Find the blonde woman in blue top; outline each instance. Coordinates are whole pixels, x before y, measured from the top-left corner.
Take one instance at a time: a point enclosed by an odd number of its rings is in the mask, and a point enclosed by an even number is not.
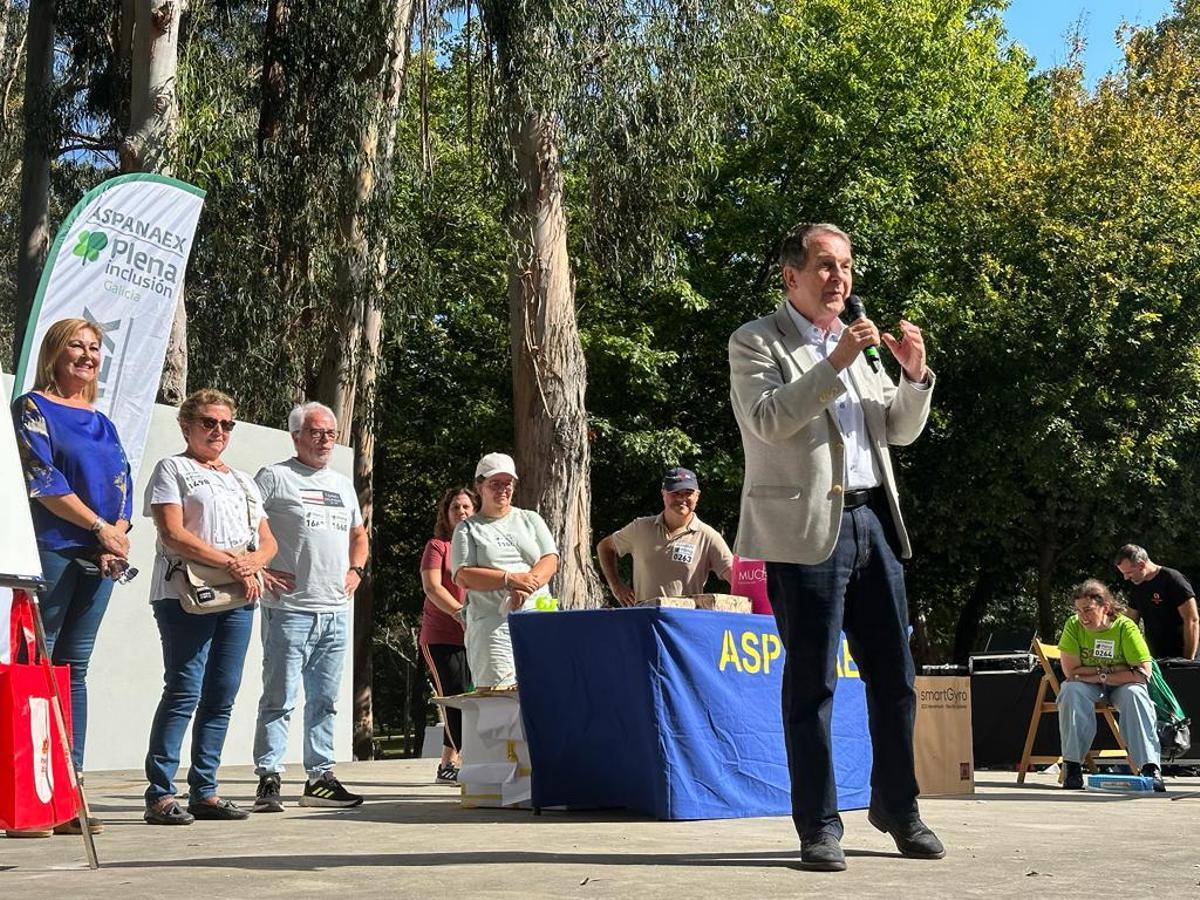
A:
[[[1083,789],[1081,764],[1091,746],[1096,730],[1095,702],[1106,698],[1119,712],[1121,733],[1141,774],[1152,778],[1155,791],[1165,790],[1160,771],[1160,751],[1154,706],[1147,690],[1152,657],[1138,625],[1124,614],[1108,588],[1097,579],[1088,579],[1071,592],[1076,613],[1067,620],[1059,643],[1064,680],[1058,700],[1060,733],[1065,773],[1063,788]]]
[[[72,751],[76,768],[83,769],[88,712],[87,677],[89,662],[114,583],[127,565],[132,497],[130,468],[113,422],[93,407],[97,397],[102,345],[102,327],[85,319],[71,318],[51,324],[41,344],[33,389],[15,399],[12,410],[46,589],[40,605],[54,664],[71,666]],[[78,833],[77,820],[56,830]],[[92,831],[102,830],[99,821],[92,821]]]

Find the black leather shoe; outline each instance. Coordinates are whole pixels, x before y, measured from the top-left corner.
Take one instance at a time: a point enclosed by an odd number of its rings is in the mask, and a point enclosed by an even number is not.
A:
[[[172,799],[168,804],[162,805],[156,804],[147,807],[144,813],[144,819],[148,824],[169,826],[180,825],[191,825],[194,821],[194,817],[180,806],[178,802]]]
[[[229,800],[221,800],[215,803],[204,802],[194,803],[189,802],[187,810],[197,820],[241,820],[249,818],[249,812],[238,807]]]
[[[1085,789],[1081,764],[1077,762],[1064,761],[1064,777],[1062,788],[1068,790],[1082,790]]]
[[[1152,778],[1153,790],[1156,792],[1166,792],[1165,786],[1159,766],[1152,764],[1147,764],[1141,768],[1141,776]]]
[[[825,832],[821,832],[812,838],[801,840],[801,868],[818,871],[842,871],[846,869],[845,857],[837,837]]]
[[[945,857],[945,848],[935,834],[915,815],[902,822],[889,822],[874,810],[869,810],[868,815],[869,823],[880,831],[891,835],[899,851],[904,857],[918,859],[939,859]]]

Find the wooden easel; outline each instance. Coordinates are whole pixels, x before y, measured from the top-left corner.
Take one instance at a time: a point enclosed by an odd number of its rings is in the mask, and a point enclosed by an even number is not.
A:
[[[100,867],[94,839],[88,824],[90,812],[80,774],[75,766],[63,712],[63,699],[60,694],[57,680],[54,675],[40,608],[41,582],[34,585],[22,580],[21,584],[13,584],[14,594],[14,606],[19,602],[27,602],[31,608],[37,647],[50,696],[55,722],[60,738],[60,751],[63,755],[75,792],[75,805],[89,866],[93,870]]]

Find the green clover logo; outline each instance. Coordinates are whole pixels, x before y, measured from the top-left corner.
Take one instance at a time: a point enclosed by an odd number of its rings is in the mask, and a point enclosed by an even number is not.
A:
[[[73,255],[78,256],[82,258],[81,266],[90,261],[97,261],[100,252],[108,243],[108,239],[105,233],[101,231],[90,231],[84,230],[79,233],[78,242],[72,251]]]

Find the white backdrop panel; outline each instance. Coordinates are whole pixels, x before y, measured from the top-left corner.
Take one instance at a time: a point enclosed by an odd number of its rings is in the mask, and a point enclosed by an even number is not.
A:
[[[173,408],[156,404],[145,449],[144,464],[138,476],[131,540],[131,562],[140,572],[130,584],[116,586],[98,637],[89,672],[89,715],[86,770],[142,769],[151,722],[161,693],[163,665],[159,635],[148,600],[154,553],[154,527],[151,520],[142,516],[145,484],[157,460],[182,450],[184,445]],[[253,735],[260,692],[262,657],[258,614],[222,760],[224,765],[252,765]],[[239,421],[223,460],[253,475],[263,465],[294,456],[294,447],[287,431],[258,426]],[[339,696],[334,756],[339,760],[351,759],[351,663],[348,655]],[[289,767],[288,781],[302,779],[302,695],[291,723],[286,761]],[[351,449],[338,446],[331,467],[350,476],[353,470]],[[191,732],[184,738],[182,760],[186,767]]]

